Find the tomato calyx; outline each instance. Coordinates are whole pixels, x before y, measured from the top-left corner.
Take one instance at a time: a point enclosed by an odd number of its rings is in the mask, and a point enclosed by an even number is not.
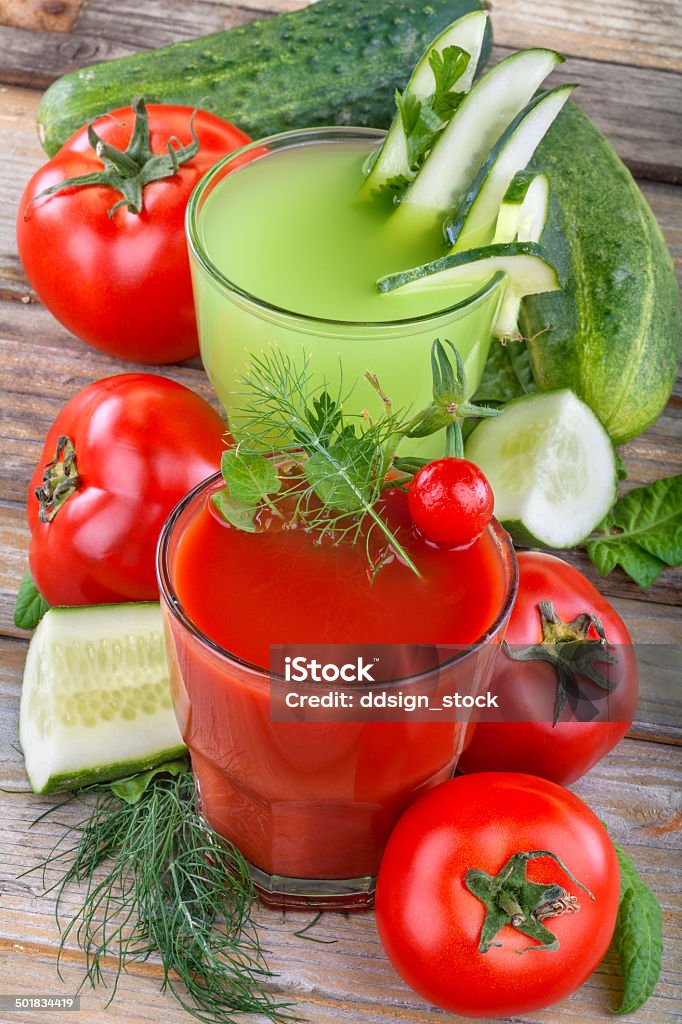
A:
[[[199,141],[194,125],[196,110],[192,113],[189,126],[192,134],[192,142],[185,146],[173,135],[167,140],[167,153],[153,154],[150,144],[149,117],[143,96],[139,96],[132,101],[131,105],[135,118],[131,137],[125,152],[100,139],[92,126],[88,125],[88,138],[97,156],[103,163],[103,170],[69,178],[40,192],[33,200],[54,194],[68,188],[94,186],[106,186],[121,194],[121,198],[107,211],[110,220],[119,208],[126,206],[132,214],[141,214],[143,207],[143,190],[147,184],[174,176],[182,165],[197,155],[199,151]]]
[[[597,667],[597,663],[615,664],[618,660],[612,653],[601,620],[594,615],[585,611],[570,622],[563,621],[555,610],[552,601],[541,601],[538,606],[542,627],[543,638],[540,643],[513,650],[504,642],[505,652],[510,659],[521,661],[545,661],[555,669],[557,677],[557,691],[554,710],[553,727],[557,724],[560,715],[567,701],[574,710],[581,702],[581,712],[584,718],[586,698],[578,683],[579,677],[586,677],[608,693],[617,685]],[[589,637],[590,628],[596,632],[597,638]]]
[[[471,869],[466,872],[464,882],[469,891],[486,906],[486,914],[477,950],[484,955],[493,947],[504,945],[494,939],[506,924],[540,943],[515,952],[522,953],[531,950],[559,950],[559,939],[543,925],[542,921],[568,913],[577,913],[580,908],[577,898],[558,883],[537,883],[529,880],[526,873],[528,861],[542,857],[551,857],[573,882],[594,901],[594,896],[569,870],[557,855],[550,851],[538,850],[513,854],[497,875],[491,875],[480,869]]]
[[[51,522],[63,504],[77,489],[80,485],[80,480],[77,469],[75,448],[70,438],[65,435],[60,435],[57,442],[55,458],[48,462],[44,467],[42,484],[35,489],[35,494],[39,504],[39,521],[45,523]]]

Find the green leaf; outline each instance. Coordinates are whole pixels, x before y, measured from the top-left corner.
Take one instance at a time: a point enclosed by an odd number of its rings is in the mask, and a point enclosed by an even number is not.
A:
[[[527,347],[524,341],[509,341],[504,344],[493,339],[485,366],[481,382],[473,401],[495,401],[503,404],[513,399],[537,390],[533,377]]]
[[[673,567],[682,565],[682,473],[630,491],[619,500],[599,528],[586,542],[587,553],[602,576],[608,574],[618,563],[643,589],[654,582],[666,565]]]
[[[366,443],[360,438],[345,434],[327,450],[313,453],[304,465],[305,475],[321,501],[326,505],[350,513],[361,512],[372,499],[377,457],[376,447],[371,439]]]
[[[273,461],[255,453],[243,451],[238,447],[224,451],[221,461],[221,472],[228,486],[231,497],[236,501],[253,507],[269,495],[277,493],[282,486],[276,466]]]
[[[470,62],[470,53],[457,46],[451,45],[444,48],[441,54],[434,48],[429,57],[429,63],[434,76],[436,95],[448,93],[461,77]]]
[[[124,779],[118,780],[110,784],[110,788],[114,794],[130,805],[136,804],[141,798],[154,778],[160,774],[168,774],[175,776],[191,769],[187,756],[160,765]]]
[[[644,1004],[653,991],[660,975],[662,956],[662,916],[661,909],[655,897],[639,876],[634,864],[621,848],[614,844],[619,863],[621,878],[620,901],[612,945],[618,955],[624,980],[624,990],[621,1005],[612,1012],[620,1014],[632,1013]]]
[[[15,605],[13,620],[17,628],[28,630],[35,628],[50,607],[48,603],[39,592],[31,575],[30,571],[26,571],[19,588]]]
[[[255,510],[253,506],[233,499],[229,494],[226,488],[215,493],[211,498],[211,503],[220,516],[236,528],[246,532],[254,533],[258,531],[255,519]]]

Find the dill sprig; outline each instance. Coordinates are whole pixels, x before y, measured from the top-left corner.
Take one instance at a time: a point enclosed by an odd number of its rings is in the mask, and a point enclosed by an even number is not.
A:
[[[471,405],[466,398],[466,381],[462,360],[451,342],[435,339],[431,354],[433,401],[412,417],[394,409],[375,374],[366,371],[365,378],[380,401],[381,415],[373,417],[367,412],[349,416],[343,409],[348,397],[341,384],[333,397],[324,383],[316,384],[307,358],[298,366],[289,355],[276,348],[262,355],[253,355],[238,400],[238,445],[223,453],[221,468],[226,487],[211,497],[215,509],[236,528],[257,533],[261,509],[337,542],[364,538],[367,558],[375,573],[392,556],[396,556],[417,575],[422,575],[397,533],[383,517],[380,500],[386,487],[407,485],[423,460],[397,459],[399,445],[405,437],[422,437],[445,431],[445,454],[461,456],[463,452],[461,424],[466,417],[497,415],[497,411]],[[377,553],[372,551],[376,531],[383,534],[383,548]]]
[[[343,395],[342,384],[334,399],[323,384],[316,386],[307,359],[297,366],[288,355],[275,348],[268,353],[252,356],[239,407],[239,442],[237,453],[225,452],[222,466],[231,497],[227,506],[220,497],[215,505],[233,524],[244,528],[244,512],[252,518],[258,501],[266,500],[270,510],[286,507],[289,522],[298,522],[321,535],[332,535],[335,542],[356,541],[364,534],[367,554],[371,563],[371,540],[375,529],[383,534],[386,544],[417,576],[421,574],[400,539],[376,509],[396,447],[409,428],[410,420],[395,411],[371,374],[366,377],[381,400],[382,416],[373,420],[368,413],[349,417],[342,408],[349,395]],[[283,483],[280,477],[276,493],[268,489],[273,476],[264,463],[273,456],[288,458],[299,470]],[[235,496],[242,506],[232,518]]]
[[[131,963],[142,962],[158,952],[163,966],[162,991],[170,991],[186,1011],[204,1024],[226,1024],[235,1020],[233,1013],[259,1012],[275,1024],[300,1020],[290,1003],[280,1003],[265,985],[271,978],[251,915],[255,895],[247,864],[238,849],[209,829],[197,811],[191,771],[185,770],[173,777],[155,775],[132,803],[115,796],[108,786],[98,785],[81,792],[90,809],[84,821],[68,828],[41,866],[45,885],[48,872],[60,869],[63,873],[45,892],[57,892],[55,915],[61,934],[59,958],[69,940],[74,938],[86,957],[83,985],[106,984],[103,967],[113,962],[115,974],[110,1001],[115,996],[120,975]],[[60,905],[67,888],[74,882],[84,888],[83,902],[76,913],[62,929]]]

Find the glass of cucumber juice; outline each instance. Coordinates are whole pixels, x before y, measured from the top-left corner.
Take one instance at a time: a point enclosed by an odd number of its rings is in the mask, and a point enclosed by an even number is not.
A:
[[[228,414],[232,431],[239,437],[240,382],[247,370],[250,356],[276,346],[299,366],[305,357],[316,382],[347,395],[344,408],[352,415],[373,404],[371,394],[362,384],[352,387],[367,370],[374,372],[396,409],[422,408],[431,398],[430,347],[436,337],[453,341],[464,361],[470,393],[478,387],[489,346],[491,326],[501,295],[501,274],[481,285],[481,279],[449,290],[381,294],[375,285],[378,277],[435,259],[446,250],[442,227],[428,209],[410,207],[409,216],[393,217],[391,196],[370,196],[364,188],[363,165],[385,133],[364,128],[317,128],[281,134],[248,145],[217,164],[200,182],[188,202],[187,228],[201,352],[206,372]],[[414,454],[434,446],[434,438],[412,442]]]

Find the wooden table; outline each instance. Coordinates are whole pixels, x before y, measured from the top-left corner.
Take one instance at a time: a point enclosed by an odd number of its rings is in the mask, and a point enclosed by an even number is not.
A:
[[[3,453],[0,468],[0,787],[0,994],[73,994],[81,974],[82,955],[69,944],[63,963],[63,985],[54,971],[58,938],[52,899],[41,896],[40,876],[16,877],[46,855],[61,830],[51,818],[30,831],[31,822],[54,801],[29,794],[16,739],[20,681],[28,637],[12,625],[13,600],[26,564],[25,490],[48,427],[66,400],[84,385],[108,374],[128,371],[132,367],[99,354],[72,338],[41,306],[26,283],[16,252],[13,227],[20,190],[43,156],[34,131],[34,116],[42,88],[68,69],[245,22],[270,10],[301,7],[305,0],[194,0],[116,0],[0,0],[0,175],[0,367]],[[638,179],[679,262],[682,248],[682,151],[681,0],[495,0],[493,15],[497,59],[511,48],[533,45],[553,46],[571,57],[554,78],[581,82],[578,100],[610,138]],[[668,1024],[680,1019],[680,825],[680,702],[676,695],[645,690],[631,736],[574,788],[606,822],[614,839],[625,847],[664,906],[665,963],[658,989],[644,1009],[624,1020]],[[293,934],[311,915],[257,911],[278,989],[299,1003],[301,1013],[313,1022],[440,1024],[455,1019],[428,1006],[401,983],[381,952],[372,915],[325,916],[313,934],[335,942],[315,945]],[[151,961],[123,978],[116,1001],[105,1010],[106,992],[83,992],[80,1013],[32,1011],[25,1022],[181,1022],[189,1019],[170,997],[159,994],[160,965]],[[617,572],[598,585],[616,604],[638,642],[681,644],[680,575],[667,572],[645,593]],[[681,404],[679,389],[657,424],[623,450],[633,486],[682,469]],[[558,1006],[523,1019],[552,1024],[559,1021],[604,1022],[621,986],[613,959],[609,957],[576,996]],[[160,371],[214,400],[197,361]],[[74,820],[76,812],[62,811],[59,819]],[[22,1013],[10,1013],[7,1021],[23,1021]]]

